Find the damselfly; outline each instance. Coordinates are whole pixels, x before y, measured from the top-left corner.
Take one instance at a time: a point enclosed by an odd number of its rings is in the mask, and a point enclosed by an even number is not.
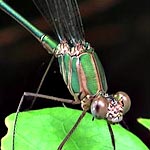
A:
[[[4,2],[0,0],[0,8],[3,10],[17,21],[42,43],[43,47],[49,52],[47,53],[53,54],[58,60],[61,74],[62,74],[64,81],[71,94],[74,98],[74,100],[68,100],[60,98],[53,97],[40,94],[29,93],[25,92],[22,97],[20,104],[18,107],[17,113],[14,125],[15,126],[17,122],[17,119],[20,107],[25,96],[32,96],[50,99],[59,101],[65,103],[77,104],[81,104],[83,111],[79,117],[75,124],[70,131],[59,145],[58,149],[62,149],[63,146],[69,138],[80,122],[85,115],[88,110],[92,110],[91,111],[93,118],[102,119],[106,120],[110,131],[112,132],[110,124],[114,124],[119,122],[123,120],[123,116],[129,109],[131,104],[130,99],[126,93],[122,92],[117,92],[116,94],[112,95],[107,94],[107,84],[104,71],[101,63],[97,55],[94,50],[89,43],[85,41],[83,27],[78,5],[76,0],[33,0],[37,7],[41,13],[50,23],[53,22],[55,29],[59,39],[59,44],[43,33],[32,25],[9,6]],[[15,149],[15,128],[14,126],[13,145],[13,149]],[[113,133],[111,133],[112,143],[115,150],[115,145]]]

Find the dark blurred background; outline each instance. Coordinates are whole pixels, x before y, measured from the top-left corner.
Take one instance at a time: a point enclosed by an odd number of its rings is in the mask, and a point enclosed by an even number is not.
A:
[[[139,137],[150,147],[150,132],[144,127],[137,123],[136,119],[140,117],[146,118],[150,118],[150,100],[149,96],[150,90],[150,17],[150,1],[148,0],[89,0],[79,0],[81,14],[82,16],[85,30],[86,40],[90,42],[97,52],[104,67],[108,84],[108,93],[114,93],[120,90],[127,92],[130,96],[132,101],[132,106],[130,111],[125,115],[125,121],[131,131]],[[29,33],[11,18],[0,10],[0,135],[1,137],[5,135],[7,130],[4,124],[4,118],[11,113],[15,112],[21,97],[24,91],[35,92],[40,80],[51,57],[32,35]],[[48,25],[37,10],[32,1],[33,0],[18,1],[20,0],[7,0],[6,2],[8,3],[16,10],[41,30],[47,33],[55,39],[58,40],[53,30],[53,27]],[[55,60],[44,83],[40,93],[66,98],[72,98],[65,85],[59,72],[57,60]],[[41,100],[42,107],[58,106],[59,104],[52,102],[49,104],[46,100]]]

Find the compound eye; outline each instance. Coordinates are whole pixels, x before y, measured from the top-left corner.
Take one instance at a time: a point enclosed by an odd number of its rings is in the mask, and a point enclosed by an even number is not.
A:
[[[131,105],[131,101],[129,97],[125,92],[120,91],[118,92],[114,95],[114,98],[118,101],[122,100],[123,104],[123,114],[124,114],[129,111]]]
[[[102,119],[106,118],[107,109],[108,107],[108,103],[106,99],[102,97],[100,97],[93,99],[93,100],[91,104],[91,112],[94,117],[98,119]]]

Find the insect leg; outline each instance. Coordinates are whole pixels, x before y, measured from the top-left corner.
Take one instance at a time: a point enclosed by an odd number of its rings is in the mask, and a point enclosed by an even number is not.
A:
[[[107,124],[111,138],[111,141],[113,146],[113,150],[116,150],[115,139],[113,131],[111,126],[109,122],[107,120]]]
[[[38,87],[35,93],[38,94],[46,77],[47,74],[51,66],[54,59],[54,55],[53,54],[52,58],[51,58],[49,63],[46,69],[46,70],[43,75]],[[34,97],[34,98],[30,106],[29,107],[30,110],[33,106],[35,102],[37,97]]]
[[[28,92],[24,92],[22,96],[19,104],[17,109],[14,121],[13,137],[12,146],[12,150],[16,149],[15,148],[15,136],[16,128],[17,120],[19,115],[20,109],[25,97],[31,97],[31,96],[33,97],[46,99],[50,100],[59,101],[63,103],[76,104],[80,104],[80,101],[76,101],[69,99],[65,99],[52,96],[51,96],[40,94]]]
[[[87,111],[88,110],[83,110],[83,111],[74,125],[66,136],[63,140],[59,146],[57,150],[62,150],[62,148],[67,141],[73,133],[81,121],[82,119],[85,115]]]

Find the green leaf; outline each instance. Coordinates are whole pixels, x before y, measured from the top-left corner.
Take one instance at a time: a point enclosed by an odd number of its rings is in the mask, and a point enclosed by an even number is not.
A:
[[[15,150],[56,150],[57,148],[68,132],[70,130],[81,113],[81,111],[67,108],[57,107],[55,108],[49,108],[19,113],[16,127],[15,140]],[[99,150],[97,149],[106,150],[113,150],[110,134],[108,130],[107,124],[105,120],[96,120],[92,121],[92,114],[87,113],[71,137],[63,147],[64,150]],[[148,148],[144,145],[142,141],[134,135],[119,125],[112,125],[113,131],[115,136],[116,150],[132,150],[130,149],[139,150],[148,150]],[[13,126],[15,114],[11,114],[11,115],[7,117],[5,121],[8,128],[8,132],[6,136],[2,140],[2,150],[12,150],[12,137]]]
[[[150,130],[150,119],[142,118],[138,118],[137,121],[145,127]]]

